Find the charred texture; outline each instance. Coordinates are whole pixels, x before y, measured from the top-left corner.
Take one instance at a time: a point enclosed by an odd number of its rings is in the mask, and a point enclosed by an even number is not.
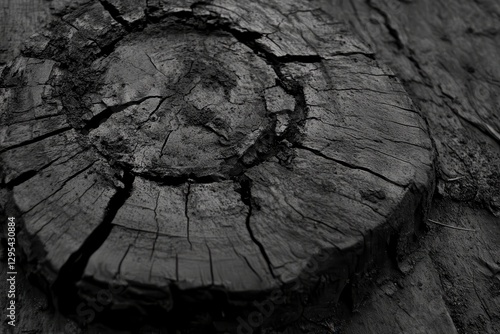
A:
[[[103,220],[85,240],[78,250],[71,255],[59,271],[57,278],[54,282],[52,288],[58,309],[63,313],[70,314],[74,310],[79,299],[77,283],[81,280],[86,266],[91,256],[105,241],[108,237],[113,227],[113,221],[117,213],[130,196],[133,188],[134,176],[131,174],[125,173],[122,178],[123,188],[117,189],[115,195],[112,196],[105,210]]]
[[[119,106],[112,106],[107,108],[95,116],[88,120],[82,130],[86,134],[93,129],[95,129],[108,120],[112,115],[121,111],[131,106],[138,105],[147,100],[153,98],[161,98],[161,96],[148,96],[136,101],[131,101]]]
[[[272,291],[280,291],[290,304],[265,317],[258,326],[286,326],[311,296],[326,293],[330,300],[345,299],[345,286],[350,279],[403,251],[415,234],[411,234],[422,218],[414,209],[427,210],[434,183],[434,150],[424,121],[391,71],[380,68],[369,48],[323,11],[306,4],[284,5],[277,1],[245,3],[230,0],[224,7],[211,2],[142,4],[133,1],[95,0],[66,15],[43,36],[33,38],[19,62],[6,68],[5,100],[10,119],[4,125],[0,152],[11,197],[23,213],[26,248],[62,312],[73,315],[80,301],[94,300],[96,291],[118,281],[127,289],[120,295],[114,295],[97,319],[125,317],[131,322],[173,320],[191,326],[199,317],[210,317],[201,328],[213,330],[215,321],[234,327],[237,317],[252,311],[252,300],[268,298]],[[47,110],[64,118],[49,123],[42,135],[36,124]],[[29,94],[38,102],[26,108],[17,101]],[[16,161],[27,161],[33,154],[37,168],[27,169]],[[385,244],[389,235],[399,235],[390,245]],[[194,316],[182,315],[193,307],[196,311]],[[12,112],[20,106],[24,112]]]

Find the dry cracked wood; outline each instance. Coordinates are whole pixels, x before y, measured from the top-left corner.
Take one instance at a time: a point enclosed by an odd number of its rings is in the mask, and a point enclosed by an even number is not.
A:
[[[177,310],[190,301],[215,300],[219,290],[235,306],[280,288],[289,295],[308,295],[319,276],[327,279],[332,300],[336,300],[349,277],[388,257],[397,237],[400,251],[426,211],[433,183],[433,151],[425,123],[390,70],[379,67],[369,49],[322,11],[289,1],[239,3],[235,1],[183,2],[171,0],[148,5],[132,1],[91,2],[53,24],[49,30],[31,39],[20,57],[2,73],[0,153],[3,185],[11,189],[12,200],[22,215],[24,250],[59,302],[65,306],[76,296],[91,300],[98,288],[113,283],[127,288],[112,300],[111,310],[135,309],[145,313]],[[309,272],[312,263],[314,271],[299,287],[286,288]]]

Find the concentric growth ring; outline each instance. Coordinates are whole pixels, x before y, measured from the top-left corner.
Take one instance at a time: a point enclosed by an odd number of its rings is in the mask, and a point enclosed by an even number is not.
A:
[[[78,298],[93,299],[100,288],[113,284],[123,287],[109,302],[110,310],[139,310],[145,314],[174,313],[186,305],[210,300],[211,309],[234,310],[281,288],[288,297],[309,295],[311,285],[321,277],[330,299],[338,298],[349,277],[386,258],[396,235],[400,251],[426,210],[433,181],[433,152],[424,121],[390,71],[379,67],[367,47],[321,11],[287,1],[243,2],[228,0],[185,5],[165,0],[160,7],[145,8],[131,1],[91,2],[29,41],[23,55],[4,71],[1,94],[1,153],[3,182],[9,190],[11,207],[23,218],[23,248],[37,272],[63,305]],[[222,303],[217,291],[225,292]]]

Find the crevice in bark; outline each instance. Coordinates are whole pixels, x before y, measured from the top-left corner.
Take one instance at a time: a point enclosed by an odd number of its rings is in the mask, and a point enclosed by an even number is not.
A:
[[[276,119],[273,119],[270,125],[242,155],[234,164],[234,165],[229,172],[230,177],[237,177],[243,175],[248,168],[257,165],[276,153],[279,142],[278,137],[274,131],[274,127],[276,123]],[[229,164],[234,157],[227,160]]]
[[[277,56],[271,52],[264,46],[257,41],[265,36],[258,32],[248,30],[244,31],[233,28],[234,23],[221,17],[217,14],[212,13],[209,15],[198,15],[192,11],[198,6],[207,5],[203,2],[199,2],[191,6],[192,12],[183,11],[170,14],[182,20],[181,24],[192,27],[199,30],[217,30],[229,33],[240,42],[252,50],[257,55],[265,60],[273,69],[279,79],[278,83],[287,93],[300,99],[300,91],[303,89],[297,81],[287,77],[282,72],[282,68],[284,64],[293,62],[310,63],[320,63],[324,59],[319,55],[293,55]],[[340,55],[350,55],[348,52]],[[362,53],[363,55],[368,56],[368,54]]]
[[[116,46],[123,38],[124,37],[119,37],[107,44],[99,47],[101,51],[96,56],[97,59],[102,57],[106,57],[110,55],[111,53],[115,51],[116,47]]]
[[[220,182],[227,179],[221,175],[216,174],[212,174],[200,176],[197,176],[192,173],[175,176],[173,176],[151,172],[141,172],[129,171],[133,174],[146,180],[152,181],[160,185],[165,186],[178,186],[186,183],[207,184],[211,183]],[[130,167],[123,164],[124,165],[120,165],[125,169],[130,169]]]
[[[160,231],[160,227],[158,219],[158,212],[157,212],[161,191],[158,191],[158,194],[155,203],[154,214],[154,218],[156,226],[156,230],[155,237],[153,244],[153,245],[150,256],[150,260],[152,259],[155,251],[156,245],[156,243],[158,239]],[[151,280],[151,270],[150,273],[149,277]],[[152,271],[152,267],[151,265],[151,269]]]
[[[215,281],[214,280],[214,273],[213,262],[212,255],[210,247],[209,247],[207,243],[206,245],[209,257],[210,268],[211,284],[213,286]]]
[[[443,93],[443,100],[445,104],[453,113],[455,115],[460,119],[464,121],[468,124],[492,139],[500,145],[500,133],[496,131],[493,127],[484,122],[480,120],[475,119],[472,117],[467,117],[460,112],[452,106],[452,103],[455,102],[453,98],[445,93],[441,90],[442,95]]]
[[[66,184],[80,175],[84,173],[92,167],[97,161],[97,160],[93,161],[88,165],[66,178],[56,190],[40,201],[38,202],[29,209],[22,213],[25,214],[29,212],[48,199],[61,191],[66,185]]]
[[[335,56],[341,56],[345,57],[354,56],[358,55],[366,57],[373,60],[376,60],[376,57],[374,53],[371,53],[354,51],[352,52],[336,53],[332,55]],[[387,74],[377,75],[369,73],[365,73],[368,75],[381,76],[394,77],[394,75]]]
[[[268,266],[268,269],[273,278],[277,279],[278,278],[274,272],[272,264],[265,248],[263,244],[256,238],[251,226],[251,218],[253,210],[259,208],[258,204],[254,200],[251,193],[252,184],[252,180],[246,176],[241,176],[238,181],[241,189],[236,190],[240,193],[242,202],[248,207],[248,211],[246,219],[246,226],[251,239],[256,244]]]
[[[103,7],[110,15],[113,19],[121,25],[122,25],[125,30],[129,32],[132,31],[132,30],[128,22],[122,17],[120,12],[119,11],[114,5],[109,2],[105,0],[99,0],[99,1]]]
[[[189,198],[191,191],[191,185],[188,179],[187,188],[187,189],[185,197],[185,203],[184,212],[186,220],[186,234],[187,240],[190,245],[190,249],[192,250],[193,246],[190,239],[190,226],[189,207]]]
[[[108,237],[113,227],[112,223],[117,213],[130,196],[133,188],[133,184],[135,176],[129,173],[125,173],[122,180],[124,187],[116,192],[110,200],[108,204],[102,221],[85,240],[78,250],[72,254],[61,268],[57,277],[53,284],[53,289],[56,305],[61,312],[65,313],[76,308],[75,303],[79,300],[76,296],[77,292],[77,282],[81,279],[88,261],[92,255],[105,241]]]
[[[379,7],[373,3],[373,0],[367,0],[367,4],[372,8],[380,15],[381,15],[384,20],[384,24],[387,29],[389,33],[394,39],[396,44],[399,49],[404,49],[404,44],[401,39],[399,35],[399,33],[391,24],[389,15]]]
[[[148,96],[141,99],[133,101],[116,106],[112,106],[107,108],[103,111],[93,117],[88,121],[86,123],[82,130],[86,134],[92,130],[98,128],[102,124],[108,120],[113,114],[118,113],[133,105],[139,105],[145,101],[154,98],[162,98],[162,96]]]
[[[0,154],[13,149],[31,144],[38,142],[50,137],[55,136],[64,132],[68,131],[72,129],[71,127],[64,127],[45,134],[22,142],[8,147],[1,150],[0,149]]]
[[[386,181],[399,187],[401,187],[405,188],[407,185],[400,184],[391,180],[388,178],[365,167],[355,165],[341,160],[335,159],[325,155],[321,151],[304,146],[301,144],[296,144],[295,146],[296,148],[305,150],[325,159],[332,161],[349,168],[354,169],[361,170],[367,172],[376,176]]]
[[[125,252],[123,256],[120,260],[118,264],[118,268],[114,276],[115,279],[120,276],[121,272],[122,265],[130,250],[135,244],[137,240],[140,233],[138,231],[134,239],[131,243],[129,243]]]
[[[317,55],[288,55],[284,56],[278,56],[280,57],[275,56],[277,61],[281,63],[289,63],[293,62],[308,63],[317,63],[322,61],[323,59],[321,56]]]
[[[40,172],[46,169],[56,163],[59,162],[59,164],[65,163],[84,151],[78,151],[78,152],[70,156],[66,159],[60,162],[58,161],[64,157],[59,157],[36,169],[29,170],[22,173],[10,181],[4,184],[0,181],[0,185],[5,185],[6,189],[11,189],[23,183],[28,181]]]
[[[11,189],[14,187],[19,185],[27,181],[33,177],[38,173],[38,170],[31,170],[24,172],[12,180],[5,184],[6,188]]]

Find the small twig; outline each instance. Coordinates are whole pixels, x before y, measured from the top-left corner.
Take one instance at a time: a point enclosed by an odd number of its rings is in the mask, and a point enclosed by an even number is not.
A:
[[[460,177],[456,177],[447,179],[443,178],[444,181],[447,182],[452,182],[460,180],[466,177],[464,176],[458,176]]]
[[[459,230],[474,232],[476,232],[476,230],[472,229],[465,228],[452,226],[450,225],[445,224],[435,221],[431,219],[428,219],[429,222],[446,227]]]

